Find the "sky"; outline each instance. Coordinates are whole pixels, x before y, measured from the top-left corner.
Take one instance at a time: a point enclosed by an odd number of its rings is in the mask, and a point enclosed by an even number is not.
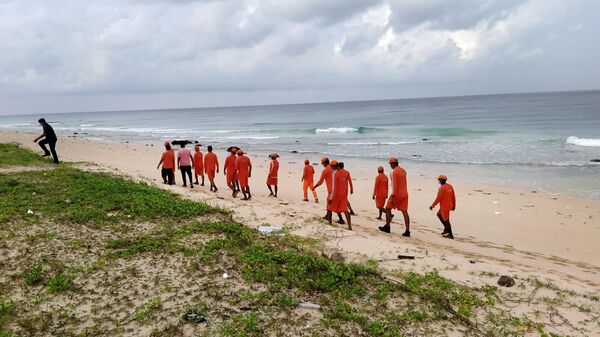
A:
[[[12,114],[270,104],[545,91],[600,89],[600,20],[600,0],[225,0],[104,0],[100,1],[74,0],[0,0],[0,114]]]

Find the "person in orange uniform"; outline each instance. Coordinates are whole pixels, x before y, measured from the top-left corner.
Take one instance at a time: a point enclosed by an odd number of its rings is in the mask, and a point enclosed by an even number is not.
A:
[[[449,220],[450,216],[450,211],[454,211],[456,207],[456,202],[455,193],[452,185],[451,185],[446,182],[448,178],[444,175],[439,175],[437,178],[440,185],[441,185],[438,191],[437,197],[433,203],[433,204],[429,207],[431,211],[438,203],[440,206],[437,215],[444,227],[444,231],[442,232],[442,236],[450,239],[454,239],[450,222]]]
[[[315,203],[318,203],[318,196],[315,190],[314,181],[314,175],[315,171],[312,165],[310,165],[310,162],[307,158],[304,162],[305,166],[304,165],[303,175],[301,180],[303,183],[303,189],[304,197],[303,201],[309,202],[308,195],[308,188],[312,191]]]
[[[232,197],[236,197],[240,190],[236,175],[236,170],[235,166],[237,158],[236,156],[238,148],[232,146],[230,154],[226,159],[224,165],[224,174],[226,177],[227,186],[232,190]]]
[[[329,158],[325,157],[321,159],[321,163],[324,168],[321,173],[319,181],[314,186],[315,190],[325,182],[327,190],[327,200],[328,200],[331,193],[332,185],[332,177],[333,169],[331,168]],[[327,204],[325,209],[329,210],[329,205]],[[326,216],[325,214],[324,219],[328,219],[327,214]]]
[[[351,195],[353,192],[352,180],[349,172],[339,166],[335,160],[331,162],[331,166],[333,169],[333,175],[332,180],[333,182],[332,191],[328,198],[328,202],[329,206],[327,215],[330,226],[332,223],[332,213],[335,212],[339,214],[344,213],[348,227],[348,230],[352,230],[351,221],[351,216],[348,205],[348,187]]]
[[[382,220],[382,216],[385,211],[385,202],[388,196],[388,179],[384,172],[384,167],[379,165],[378,170],[378,174],[375,180],[374,188],[372,197],[375,202],[376,207],[379,211],[379,215],[377,218],[378,220]]]
[[[219,165],[217,155],[213,152],[213,148],[210,144],[207,148],[208,153],[204,154],[204,169],[209,180],[210,184],[210,190],[213,192],[217,192],[218,190],[214,180],[215,176],[215,172],[219,174]]]
[[[165,151],[162,153],[161,158],[157,166],[157,170],[162,166],[161,175],[163,179],[163,184],[174,185],[174,179],[175,173],[174,175],[175,165],[175,155],[173,151],[169,142],[165,142],[164,147],[165,145]]]
[[[266,183],[268,188],[270,192],[270,196],[277,197],[278,189],[278,177],[279,163],[277,159],[280,156],[276,153],[270,154],[271,162],[269,166],[269,170],[267,179]],[[274,191],[271,186],[273,185]]]
[[[201,176],[202,180],[202,182],[199,186],[204,186],[205,179],[204,178],[204,173],[203,154],[200,150],[202,145],[198,144],[194,147],[195,152],[194,153],[193,160],[194,166],[195,184],[197,185],[199,184],[198,180],[198,176]]]
[[[403,168],[399,166],[398,159],[393,157],[388,160],[393,171],[390,176],[392,187],[392,193],[389,197],[386,206],[386,224],[378,228],[385,233],[390,233],[390,226],[393,215],[392,214],[392,209],[397,209],[403,213],[405,225],[405,231],[401,236],[410,237],[410,218],[408,212],[408,201],[407,178],[407,173]]]
[[[243,150],[239,149],[237,152],[238,157],[236,160],[236,170],[237,178],[239,182],[240,188],[244,196],[241,200],[248,200],[252,198],[250,191],[249,184],[249,178],[251,177],[252,167],[251,162],[249,157],[245,156]]]

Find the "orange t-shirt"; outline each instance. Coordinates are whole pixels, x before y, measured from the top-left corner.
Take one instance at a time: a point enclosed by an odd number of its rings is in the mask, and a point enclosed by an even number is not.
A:
[[[249,172],[249,169],[251,165],[250,158],[244,155],[242,155],[237,158],[236,163],[236,168],[239,176],[248,176]]]
[[[325,182],[327,187],[328,193],[331,193],[332,187],[332,177],[333,169],[330,167],[332,166],[328,166],[322,170],[320,178],[317,184],[317,185],[322,184],[324,180]]]
[[[216,154],[213,152],[209,152],[204,155],[204,166],[206,171],[213,171],[218,169],[219,163],[218,165],[218,160]]]
[[[398,165],[393,171],[390,176],[391,176],[392,186],[393,188],[392,193],[395,197],[399,198],[403,198],[408,197],[407,184],[407,174],[405,170]]]
[[[224,165],[227,174],[231,175],[235,172],[236,164],[236,159],[237,159],[235,155],[231,155],[227,157]]]
[[[173,151],[171,150],[167,150],[162,154],[161,159],[163,160],[162,164],[162,168],[167,169],[174,169],[175,167],[175,156]]]
[[[314,175],[315,171],[312,165],[308,164],[306,164],[303,171],[303,180],[309,182],[309,183],[314,181]]]
[[[269,177],[273,178],[277,178],[278,176],[279,163],[276,159],[271,161],[269,171]]]
[[[379,197],[387,197],[388,195],[388,180],[387,176],[383,173],[379,173],[376,178],[374,188],[374,193],[373,191],[374,196]]]
[[[196,170],[199,170],[203,168],[203,153],[201,152],[194,152],[193,160]]]
[[[343,169],[337,169],[333,175],[333,179],[332,198],[336,199],[338,198],[347,199],[348,194],[349,186],[352,187],[352,183],[350,174],[347,170]]]
[[[455,193],[452,185],[447,183],[439,187],[437,197],[432,206],[435,207],[439,202],[440,206],[440,210],[444,211],[448,211],[454,209],[456,205]]]

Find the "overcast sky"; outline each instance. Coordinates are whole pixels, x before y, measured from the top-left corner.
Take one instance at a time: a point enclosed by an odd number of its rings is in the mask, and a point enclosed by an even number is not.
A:
[[[533,91],[600,89],[600,0],[233,0],[104,0],[100,1],[78,0],[0,0],[0,114],[31,113],[310,102]]]

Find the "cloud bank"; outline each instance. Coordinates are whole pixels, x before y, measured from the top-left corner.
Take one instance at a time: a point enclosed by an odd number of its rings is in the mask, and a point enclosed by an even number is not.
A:
[[[125,109],[137,97],[144,97],[155,103],[165,97],[172,97],[163,104],[177,106],[177,95],[190,104],[249,103],[279,103],[284,102],[286,94],[291,100],[332,99],[366,99],[385,95],[393,97],[473,93],[598,88],[599,69],[597,36],[600,26],[596,19],[600,11],[600,2],[589,0],[379,0],[303,0],[227,0],[197,1],[175,0],[84,1],[0,0],[0,108],[13,112],[34,110],[30,96],[41,102],[53,103],[52,112],[90,107],[86,110],[102,109],[102,97],[122,97]]]

